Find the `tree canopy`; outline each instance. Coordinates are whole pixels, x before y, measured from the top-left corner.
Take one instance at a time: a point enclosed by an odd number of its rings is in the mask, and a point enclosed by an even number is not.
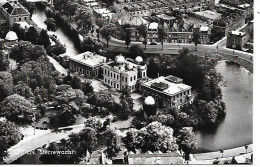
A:
[[[21,123],[27,124],[32,122],[33,114],[34,114],[33,109],[34,105],[23,97],[19,95],[15,94],[13,95],[11,95],[6,98],[0,103],[1,108],[0,110],[1,114],[0,115],[5,117],[12,122]]]

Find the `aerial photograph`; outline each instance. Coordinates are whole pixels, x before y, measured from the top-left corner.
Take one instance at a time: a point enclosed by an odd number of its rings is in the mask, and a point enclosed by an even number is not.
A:
[[[5,164],[16,165],[66,164],[87,165],[214,165],[242,164],[253,165],[253,94],[254,0],[0,0],[0,166]]]

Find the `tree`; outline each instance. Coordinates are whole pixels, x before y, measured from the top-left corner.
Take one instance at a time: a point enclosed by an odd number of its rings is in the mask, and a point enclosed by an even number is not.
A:
[[[33,97],[34,95],[31,89],[28,85],[21,81],[19,81],[17,86],[16,84],[14,87],[14,93],[24,97],[27,98]]]
[[[129,87],[127,87],[127,86],[123,88],[122,91],[121,95],[120,96],[120,102],[122,109],[122,118],[124,119],[128,119],[129,114],[133,112],[133,104],[134,106],[133,99],[131,97],[131,93]]]
[[[102,115],[103,114],[107,115],[108,113],[106,110],[104,113],[103,108],[109,109],[107,110],[112,111],[113,111],[113,110],[115,106],[115,100],[112,95],[106,92],[101,91],[99,92],[95,92],[91,94],[90,95],[88,101],[91,104],[95,106],[100,107],[100,111]]]
[[[180,130],[178,133],[177,138],[177,142],[179,146],[179,149],[183,150],[185,154],[185,160],[189,160],[189,157],[190,153],[196,149],[196,139],[195,134],[192,130],[192,128],[185,127],[181,129]]]
[[[23,5],[21,6],[23,6],[27,9],[30,14],[30,16],[31,18],[33,14],[37,12],[36,6],[35,3],[31,2],[27,2],[26,0],[19,0],[19,3]]]
[[[107,40],[107,48],[108,46],[108,42],[111,37],[115,32],[116,30],[116,26],[113,24],[111,23],[101,28],[100,32],[101,36]]]
[[[18,127],[13,123],[8,121],[0,121],[0,162],[3,162],[3,159],[7,157],[8,157],[8,152],[7,150],[12,146],[16,144],[22,139],[22,135],[19,131]]]
[[[14,24],[12,28],[12,32],[13,30],[17,35],[19,40],[24,40],[25,38],[25,30],[19,25],[21,24],[15,23]]]
[[[153,151],[151,152],[160,151],[165,152],[169,151],[173,152],[177,150],[178,149],[178,145],[176,143],[176,138],[173,137],[173,129],[169,127],[165,126],[164,126],[159,122],[153,122],[151,123],[145,127],[139,130],[134,130],[132,131],[130,130],[126,137],[123,138],[123,142],[125,143],[126,148],[130,151],[134,149],[141,149],[142,152]]]
[[[85,36],[85,37],[82,43],[81,44],[81,51],[84,52],[88,51],[93,52],[94,52],[98,53],[103,46],[103,43],[93,36]]]
[[[23,123],[27,124],[32,122],[33,114],[33,107],[34,107],[32,103],[21,96],[16,94],[9,96],[4,100],[4,101],[0,103],[1,108],[0,111],[1,112],[0,115],[5,117],[9,120],[16,123]]]
[[[39,36],[39,35],[37,31],[34,26],[31,26],[28,30],[25,35],[25,40],[30,42],[34,44],[38,44],[37,43]]]
[[[88,81],[83,82],[81,86],[81,89],[85,95],[90,94],[88,93],[93,93],[93,89],[92,82],[88,80]]]
[[[55,32],[57,29],[56,21],[52,18],[47,18],[44,22],[47,26],[47,30],[50,31],[51,31]]]
[[[147,31],[148,33],[147,28],[145,24],[143,24],[141,25],[137,28],[138,30],[139,35],[142,37],[143,37],[144,41],[143,39],[143,44],[145,45],[145,49],[146,49],[147,41]]]
[[[51,45],[50,39],[48,34],[47,31],[47,30],[42,29],[39,36],[38,43],[39,45],[43,45],[44,47],[45,48],[46,48]]]
[[[132,45],[129,50],[128,55],[128,57],[134,59],[138,56],[144,57],[143,49],[140,45],[136,44],[134,45]]]
[[[159,25],[158,28],[158,38],[161,43],[162,47],[162,51],[163,49],[163,45],[165,37],[165,33],[166,35],[165,30],[165,29],[163,25]]]
[[[0,72],[0,93],[1,91],[0,96],[0,102],[5,99],[5,98],[13,93],[13,78],[11,74],[12,73],[6,72]]]
[[[47,55],[45,50],[44,47],[43,47],[39,45],[34,45],[31,43],[27,41],[20,41],[17,46],[16,46],[11,50],[10,57],[12,58],[21,64],[22,64],[29,61],[33,60],[34,61],[38,60],[41,57],[46,57]]]
[[[46,51],[49,55],[53,54],[57,56],[62,55],[60,54],[66,53],[66,47],[60,43],[56,43],[55,45],[49,46],[47,47]]]
[[[114,132],[110,131],[109,132],[106,137],[106,147],[107,147],[106,151],[109,159],[113,159],[111,158],[116,157],[120,150],[121,150],[119,146],[117,140],[118,142],[117,136]]]
[[[85,127],[86,127],[92,128],[93,129],[97,132],[100,132],[103,126],[102,121],[101,123],[100,119],[93,117],[86,119],[85,123],[84,121]]]
[[[9,59],[8,61],[7,56],[5,52],[4,51],[0,51],[0,71],[5,71],[9,69]]]
[[[124,40],[125,38],[125,43],[127,46],[128,49],[130,42],[131,44],[131,28],[126,28],[125,31]]]
[[[94,24],[93,15],[93,10],[90,8],[83,5],[81,5],[78,10],[75,16],[75,18],[77,26],[78,29],[82,29],[84,32],[84,30],[89,31],[93,25]]]
[[[170,128],[174,128],[175,122],[175,121],[174,117],[170,114],[161,114],[157,116],[154,115],[149,117],[149,122],[153,122],[157,121],[162,123],[162,125],[172,127]]]
[[[193,41],[195,45],[195,51],[197,51],[197,45],[199,44],[200,40],[200,28],[198,27],[194,29],[193,34]]]

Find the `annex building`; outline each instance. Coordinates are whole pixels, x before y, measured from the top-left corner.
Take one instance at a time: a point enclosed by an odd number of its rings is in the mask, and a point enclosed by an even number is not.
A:
[[[73,72],[77,72],[80,74],[84,74],[85,78],[86,77],[92,78],[97,77],[100,75],[100,71],[101,67],[106,61],[106,57],[90,52],[85,52],[78,55],[71,57],[69,57],[69,62],[70,70]]]
[[[143,97],[151,96],[154,98],[158,105],[164,106],[166,107],[179,109],[184,105],[192,102],[194,98],[191,92],[191,86],[184,84],[183,85],[183,80],[174,76],[171,75],[166,77],[162,76],[142,84]]]

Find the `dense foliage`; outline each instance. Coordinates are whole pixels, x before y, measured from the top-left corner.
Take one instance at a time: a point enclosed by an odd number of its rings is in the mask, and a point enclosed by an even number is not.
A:
[[[12,146],[16,144],[21,140],[22,136],[22,135],[19,131],[18,127],[13,123],[8,121],[0,121],[0,163],[4,161],[2,160],[8,156],[8,154],[7,150]]]
[[[153,151],[151,152],[158,151],[164,152],[171,151],[176,151],[178,148],[175,137],[173,137],[173,129],[169,127],[163,125],[159,122],[153,122],[148,125],[140,130],[132,129],[128,131],[126,137],[122,138],[126,148],[130,151],[136,152],[136,149],[140,149],[142,152]]]

